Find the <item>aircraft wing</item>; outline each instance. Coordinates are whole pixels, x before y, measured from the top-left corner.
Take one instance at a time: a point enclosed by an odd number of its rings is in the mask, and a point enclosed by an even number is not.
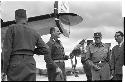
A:
[[[42,15],[28,18],[28,21],[29,27],[35,30],[41,34],[42,35],[40,36],[49,34],[49,29],[52,27],[58,26],[57,25],[55,21],[55,14],[53,13],[50,14]],[[67,31],[63,26],[61,23],[65,24],[66,25],[73,26],[78,24],[82,22],[83,20],[84,19],[80,16],[76,14],[72,13],[58,13],[60,14],[56,14],[59,18],[60,21],[59,22],[60,27],[59,28],[62,32],[64,36],[69,37],[69,33]],[[14,19],[13,21],[2,22],[1,25],[2,29],[1,27],[2,40],[4,38],[6,31],[9,25],[14,24],[16,23]]]
[[[49,34],[50,31],[48,30],[52,27],[55,27],[56,25],[54,14],[52,13],[53,14],[49,14],[38,16],[28,18],[28,23],[29,27],[35,30],[41,34],[42,35],[40,36],[45,35]],[[7,30],[9,25],[14,24],[16,23],[14,19],[13,21],[2,22],[1,25],[1,32],[2,40],[4,38],[6,31]],[[62,24],[61,23],[60,21],[59,24],[60,22],[60,26],[63,31],[64,36],[69,37],[69,35],[66,30],[67,29],[64,29]]]

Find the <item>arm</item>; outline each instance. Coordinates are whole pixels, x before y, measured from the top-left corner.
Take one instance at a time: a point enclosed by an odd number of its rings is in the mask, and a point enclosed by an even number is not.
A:
[[[114,49],[113,47],[111,54],[112,52],[111,56],[110,65],[111,76],[114,76],[114,72],[115,68],[114,63],[115,65],[115,58]]]
[[[93,65],[93,61],[92,63],[90,56],[91,58],[90,54],[91,56],[90,47],[88,47],[86,51],[86,54],[85,63],[90,65],[91,66]]]
[[[81,57],[81,63],[84,64],[85,64],[86,60],[85,61],[86,57],[86,51],[88,47],[87,45],[85,50],[84,46],[82,46],[82,50]]]
[[[46,63],[50,65],[54,65],[54,67],[58,67],[57,66],[53,61],[51,58],[51,51],[48,45],[46,44],[45,43],[40,36],[39,34],[39,37],[37,41],[37,45],[36,43],[37,48],[41,49],[38,51],[42,52],[40,53],[44,55],[44,59]]]
[[[70,54],[70,56],[71,60],[74,56],[78,56],[81,55],[82,52],[80,48],[81,47],[85,46],[83,45],[85,44],[80,42],[72,51]],[[82,41],[83,41],[83,40],[82,39]]]
[[[109,48],[108,51],[106,59],[107,62],[110,63],[111,56],[111,52]]]
[[[6,33],[3,45],[3,53],[2,51],[3,55],[2,54],[3,62],[3,72],[6,73],[8,68],[10,57],[10,56],[12,52],[12,42],[13,32],[11,28],[12,27],[8,27],[8,29]]]
[[[115,59],[114,48],[113,48],[111,53],[112,53],[111,57],[110,66],[111,66],[111,70],[114,70]]]
[[[84,45],[85,41],[85,39],[84,39],[79,42],[79,44],[73,49],[78,49]]]

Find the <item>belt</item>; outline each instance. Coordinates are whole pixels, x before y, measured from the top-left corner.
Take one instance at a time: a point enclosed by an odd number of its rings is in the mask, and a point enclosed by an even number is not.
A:
[[[103,67],[106,63],[106,61],[97,61],[99,62],[94,62],[94,64],[100,66],[98,67]]]
[[[98,64],[102,63],[106,63],[106,61],[97,61],[99,62],[95,62],[93,63],[98,63]]]
[[[54,62],[64,62],[64,60],[54,60]]]
[[[18,51],[14,51],[13,54],[24,54],[33,56],[33,51],[31,50],[16,50]]]
[[[10,56],[13,57],[24,57],[22,58],[27,57],[33,57],[33,55],[21,54],[14,54]]]

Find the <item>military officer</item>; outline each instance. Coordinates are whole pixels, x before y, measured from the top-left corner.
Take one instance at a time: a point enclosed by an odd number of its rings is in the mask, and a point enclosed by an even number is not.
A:
[[[50,32],[51,36],[50,39],[47,43],[47,45],[48,45],[50,49],[51,55],[52,60],[56,63],[59,69],[61,69],[62,73],[61,78],[58,77],[58,78],[57,79],[57,75],[58,75],[56,71],[56,68],[54,68],[48,65],[47,63],[46,67],[47,66],[48,77],[49,81],[57,81],[57,80],[58,79],[58,82],[59,81],[66,81],[65,65],[65,64],[64,60],[69,58],[68,57],[68,56],[65,55],[64,48],[61,42],[58,38],[60,38],[60,35],[61,33],[58,27],[52,27],[50,28]]]
[[[98,32],[94,33],[94,38],[95,42],[89,46],[89,47],[86,53],[86,63],[90,65],[91,66],[92,80],[92,81],[97,80],[109,80],[110,78],[110,73],[109,60],[110,58],[109,53],[109,49],[107,45],[101,42],[102,36],[101,32]]]
[[[41,51],[41,55],[43,54],[45,55],[45,59],[46,63],[51,64],[51,65],[56,67],[56,65],[52,60],[50,57],[49,47],[45,44],[40,35],[34,30],[30,28],[29,27],[27,21],[26,10],[22,9],[19,9],[15,11],[15,14],[16,24],[14,24],[9,26],[5,36],[3,48],[4,56],[3,54],[4,58],[3,60],[4,64],[3,70],[5,74],[6,73],[8,82],[9,81],[36,81],[36,63],[33,57],[34,53],[35,52],[36,54],[38,53],[33,50],[35,50],[35,45]]]
[[[113,77],[112,80],[122,80],[123,74],[122,68],[124,64],[124,35],[121,31],[117,31],[119,32],[116,32],[114,38],[115,36],[115,39],[118,44],[119,45],[114,46],[112,49],[111,63],[111,68]]]
[[[86,57],[86,63],[90,65],[91,66],[92,80],[109,80],[110,78],[110,70],[109,63],[108,63],[110,58],[109,53],[109,49],[107,45],[101,42],[102,36],[101,32],[96,32],[98,33],[94,33],[94,37],[95,43],[91,44],[88,49],[86,53],[87,54]]]

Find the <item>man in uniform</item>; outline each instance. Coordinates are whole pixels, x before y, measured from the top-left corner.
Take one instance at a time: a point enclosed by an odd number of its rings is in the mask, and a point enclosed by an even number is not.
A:
[[[47,68],[48,76],[49,81],[57,81],[58,78],[58,81],[66,81],[65,65],[64,59],[65,60],[69,59],[67,58],[69,57],[65,55],[64,49],[62,45],[60,40],[57,39],[61,37],[60,36],[61,33],[58,27],[51,27],[50,29],[50,33],[51,35],[50,40],[47,42],[47,46],[48,45],[50,49],[51,55],[52,60],[57,64],[59,70],[60,68],[62,71],[62,73],[60,77],[57,77],[58,74],[57,73],[55,69],[57,69],[50,66],[47,64]]]
[[[109,80],[110,78],[110,70],[109,61],[110,57],[109,53],[109,49],[107,45],[101,42],[102,36],[101,32],[96,32],[98,33],[94,33],[94,37],[93,37],[95,41],[95,43],[89,45],[88,49],[86,53],[85,63],[89,65],[90,65],[91,69],[92,77],[92,81],[97,80]],[[76,48],[80,46],[80,44],[76,46]]]
[[[118,42],[118,45],[114,46],[112,49],[111,63],[111,68],[113,77],[112,80],[122,80],[123,73],[122,72],[122,68],[124,64],[124,35],[121,31],[117,31],[119,32],[116,32],[114,37],[115,37],[116,42]]]
[[[84,71],[86,74],[87,80],[89,81],[93,80],[92,79],[91,69],[89,65],[85,63],[85,56],[81,57],[81,62],[83,65]],[[93,43],[93,40],[87,40],[87,44],[86,49],[87,51],[89,47],[89,45]],[[86,52],[86,51],[84,49],[83,54],[84,56]],[[83,46],[83,48],[84,48],[84,47]]]
[[[56,67],[56,65],[52,60],[50,57],[49,47],[45,44],[40,35],[34,30],[30,28],[29,27],[27,21],[26,10],[22,9],[19,9],[15,11],[15,14],[16,24],[11,25],[9,26],[7,31],[6,34],[4,41],[3,50],[4,54],[4,58],[3,63],[4,61],[4,65],[3,69],[7,76],[7,80],[10,81],[36,81],[36,63],[33,57],[34,53],[37,54],[38,48],[40,52],[38,53],[45,56],[45,59],[46,63],[51,64],[51,65]],[[37,47],[35,50],[35,46]]]
[[[109,49],[107,45],[101,42],[102,36],[101,32],[96,32],[95,34],[94,32],[94,37],[95,43],[91,44],[88,49],[86,53],[87,54],[86,57],[86,63],[90,65],[91,66],[92,80],[109,80],[110,78],[110,71],[109,60],[110,58]]]

